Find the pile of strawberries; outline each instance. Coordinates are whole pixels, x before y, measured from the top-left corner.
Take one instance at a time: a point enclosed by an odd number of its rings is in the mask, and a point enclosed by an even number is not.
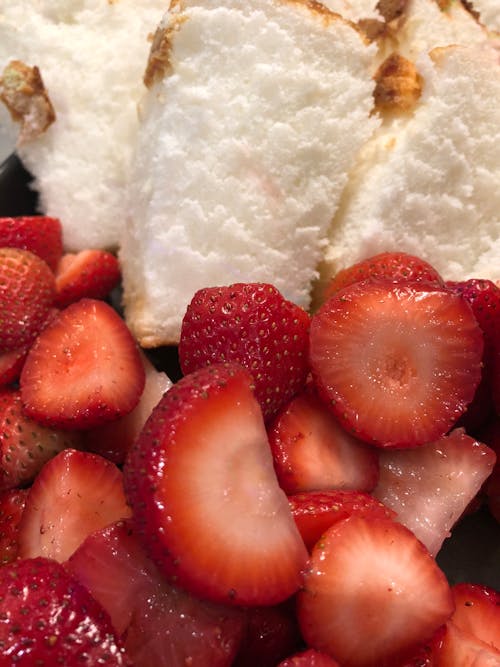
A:
[[[500,592],[475,582],[451,585],[435,560],[436,554],[460,518],[485,503],[500,522],[500,309],[500,289],[488,279],[448,283],[424,260],[401,253],[384,253],[339,273],[326,289],[322,306],[312,316],[290,302],[270,284],[247,284],[211,287],[196,292],[184,316],[178,354],[183,377],[174,384],[148,361],[108,298],[121,279],[116,256],[100,249],[64,255],[59,221],[45,216],[0,219],[0,665],[95,665],[149,667],[447,667],[500,665]]]

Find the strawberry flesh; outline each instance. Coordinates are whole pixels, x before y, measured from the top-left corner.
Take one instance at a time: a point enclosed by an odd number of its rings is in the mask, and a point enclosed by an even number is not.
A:
[[[330,299],[311,319],[310,354],[313,377],[321,395],[344,426],[357,437],[381,447],[403,447],[418,446],[444,435],[464,412],[473,397],[480,380],[483,348],[483,336],[470,307],[461,297],[445,289],[417,283],[397,284],[382,282],[363,282],[349,286]]]
[[[278,667],[340,667],[339,663],[327,654],[323,652],[312,649],[308,649],[292,656],[291,656],[279,663]]]
[[[119,283],[121,276],[121,270],[117,257],[108,251],[97,249],[87,249],[75,254],[70,253],[64,254],[58,265],[55,277],[56,292],[55,303],[60,309],[83,298],[104,299]]]
[[[184,377],[168,391],[155,409],[128,455],[124,470],[127,495],[133,510],[135,525],[151,556],[168,578],[197,596],[221,603],[258,606],[279,603],[295,592],[300,584],[300,572],[307,559],[307,551],[293,520],[287,499],[277,483],[261,410],[252,390],[252,377],[240,364],[214,364]]]
[[[0,217],[0,247],[12,247],[27,250],[38,256],[46,262],[53,272],[55,271],[63,252],[62,229],[59,219],[42,215],[32,216]]]

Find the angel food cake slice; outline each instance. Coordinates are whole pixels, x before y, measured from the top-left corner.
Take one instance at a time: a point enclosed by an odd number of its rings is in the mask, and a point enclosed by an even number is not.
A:
[[[142,76],[150,47],[149,39],[165,10],[165,0],[37,0],[0,0],[0,78],[0,96],[9,103],[12,112],[23,124],[18,151],[24,163],[35,178],[34,185],[39,192],[42,212],[61,218],[66,249],[74,251],[90,247],[117,248],[126,211],[124,200],[134,136],[138,124],[137,103],[144,88]],[[5,124],[9,118],[2,107],[0,123]]]
[[[135,158],[135,170],[129,191],[129,215],[120,255],[123,268],[125,313],[128,323],[143,346],[149,347],[178,342],[182,314],[195,291],[203,286],[248,281],[273,282],[286,297],[307,308],[310,290],[336,206],[358,152],[379,123],[372,113],[374,83],[370,74],[374,51],[356,28],[318,3],[295,0],[195,0],[173,4],[157,31],[146,75],[149,91],[141,106],[141,124]]]

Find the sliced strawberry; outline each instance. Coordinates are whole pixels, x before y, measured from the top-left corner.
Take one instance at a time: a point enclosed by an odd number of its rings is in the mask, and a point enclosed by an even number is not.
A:
[[[432,667],[499,667],[500,663],[500,652],[491,646],[483,642],[473,635],[462,630],[452,622],[446,623],[446,632],[441,640],[434,649]]]
[[[49,559],[39,558],[16,561],[0,568],[0,618],[0,664],[24,667],[49,666],[80,667],[84,665],[105,665],[109,667],[131,667],[131,663],[125,654],[122,646],[114,631],[107,613],[82,585],[65,571],[62,565]]]
[[[378,480],[378,450],[357,439],[345,430],[324,403],[310,391],[303,391],[292,399],[278,414],[268,432],[276,473],[281,486],[287,494],[297,493],[303,491],[331,489],[353,489],[367,492],[374,488]]]
[[[25,505],[28,489],[11,489],[0,493],[0,565],[16,560],[18,553],[18,529]]]
[[[71,253],[64,254],[58,265],[56,273],[56,295],[55,302],[58,307],[62,308],[83,298],[104,299],[119,283],[121,276],[121,270],[117,257],[108,251],[97,249],[86,249],[75,254]]]
[[[339,663],[327,654],[323,652],[312,649],[308,649],[289,657],[278,664],[278,667],[340,667]]]
[[[293,517],[307,547],[311,550],[327,529],[334,523],[352,515],[363,516],[367,518],[380,518],[393,519],[397,514],[368,493],[349,490],[326,490],[305,492],[289,495],[289,501]]]
[[[36,255],[28,251],[15,248],[5,248],[0,248],[0,351],[6,351],[15,350],[23,346],[31,344],[46,322],[49,311],[53,304],[55,293],[55,283],[54,276],[48,265]]]
[[[467,435],[462,429],[455,429],[451,434],[416,449],[383,451],[380,455],[380,479],[373,495],[397,513],[398,520],[412,530],[427,547],[432,555],[436,555],[453,527],[492,471],[496,456],[491,449]]]
[[[66,567],[92,594],[108,612],[119,635],[123,637],[127,653],[137,667],[181,667],[192,666],[229,667],[241,640],[244,626],[244,615],[240,610],[198,600],[187,593],[168,584],[146,554],[129,522],[119,522],[90,534],[67,562]]]
[[[232,667],[276,667],[279,661],[300,648],[302,643],[295,613],[294,599],[292,598],[279,605],[260,607],[250,607],[245,610],[245,630],[239,650]]]
[[[64,562],[83,541],[88,534],[120,519],[129,517],[131,513],[126,501],[123,486],[122,473],[113,463],[95,454],[69,449],[62,452],[48,462],[41,471],[30,489],[19,528],[19,555],[22,559],[42,556]]]
[[[500,652],[500,593],[492,588],[484,585],[468,583],[460,583],[452,586],[452,592],[455,604],[455,610],[451,618],[452,623],[463,631],[471,634]]]
[[[34,480],[44,464],[65,448],[81,448],[83,444],[83,435],[77,432],[67,432],[42,426],[25,415],[23,409],[20,391],[12,388],[0,389],[0,491],[29,484]]]
[[[212,363],[231,361],[240,363],[251,372],[255,383],[255,391],[267,421],[294,395],[303,388],[309,370],[307,356],[308,336],[310,317],[305,311],[284,298],[276,288],[268,284],[254,283],[245,284],[241,283],[225,287],[214,287],[200,290],[194,296],[186,311],[183,319],[179,347],[179,358],[182,371],[186,374]]]
[[[137,344],[123,321],[113,308],[101,300],[83,299],[63,310],[41,333],[30,350],[21,374],[20,383],[24,406],[28,415],[43,424],[70,429],[90,428],[118,418],[130,412],[137,404],[144,387],[145,375]]]
[[[300,582],[300,572],[307,559],[307,551],[294,522],[286,497],[277,482],[260,407],[253,393],[251,375],[238,364],[215,364],[184,377],[168,391],[155,409],[128,455],[124,470],[127,494],[133,510],[135,524],[151,556],[169,579],[196,595],[217,602],[254,606],[279,603],[296,591]]]
[[[421,445],[445,434],[463,413],[473,397],[480,380],[483,345],[483,335],[467,302],[459,296],[445,289],[416,283],[402,285],[370,281],[349,286],[330,299],[311,319],[310,353],[313,376],[322,396],[345,427],[358,437],[382,447]]]
[[[403,252],[384,252],[365,259],[338,272],[326,287],[324,293],[323,302],[328,299],[343,288],[358,282],[369,280],[387,280],[398,283],[403,283],[419,281],[443,286],[443,280],[435,268],[419,257]]]
[[[452,595],[446,578],[426,549],[410,531],[402,525],[387,519],[366,519],[355,515],[333,524],[313,550],[309,567],[305,573],[303,589],[298,593],[298,618],[304,638],[310,647],[326,652],[339,661],[343,667],[380,667],[390,660],[430,637],[450,616],[453,610]]]
[[[34,216],[0,217],[0,247],[12,247],[27,250],[38,256],[48,264],[54,272],[63,253],[62,230],[61,223],[57,218],[41,215]]]
[[[165,373],[157,370],[142,352],[141,356],[145,371],[145,386],[137,406],[129,413],[123,417],[108,423],[86,431],[86,449],[103,456],[119,465],[123,464],[127,453],[133,443],[138,436],[147,419],[165,392],[171,387],[172,383]]]

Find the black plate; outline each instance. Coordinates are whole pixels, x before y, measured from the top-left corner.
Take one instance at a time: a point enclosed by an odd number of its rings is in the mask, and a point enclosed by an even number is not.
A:
[[[461,520],[455,528],[451,537],[446,540],[436,560],[446,573],[450,583],[469,582],[488,585],[500,591],[500,526],[492,517],[485,507]],[[0,166],[0,216],[28,215],[36,212],[37,200],[35,194],[29,187],[30,177],[16,156],[12,156]],[[148,355],[156,367],[165,371],[174,382],[180,377],[180,373],[176,348],[169,347],[148,351]]]

